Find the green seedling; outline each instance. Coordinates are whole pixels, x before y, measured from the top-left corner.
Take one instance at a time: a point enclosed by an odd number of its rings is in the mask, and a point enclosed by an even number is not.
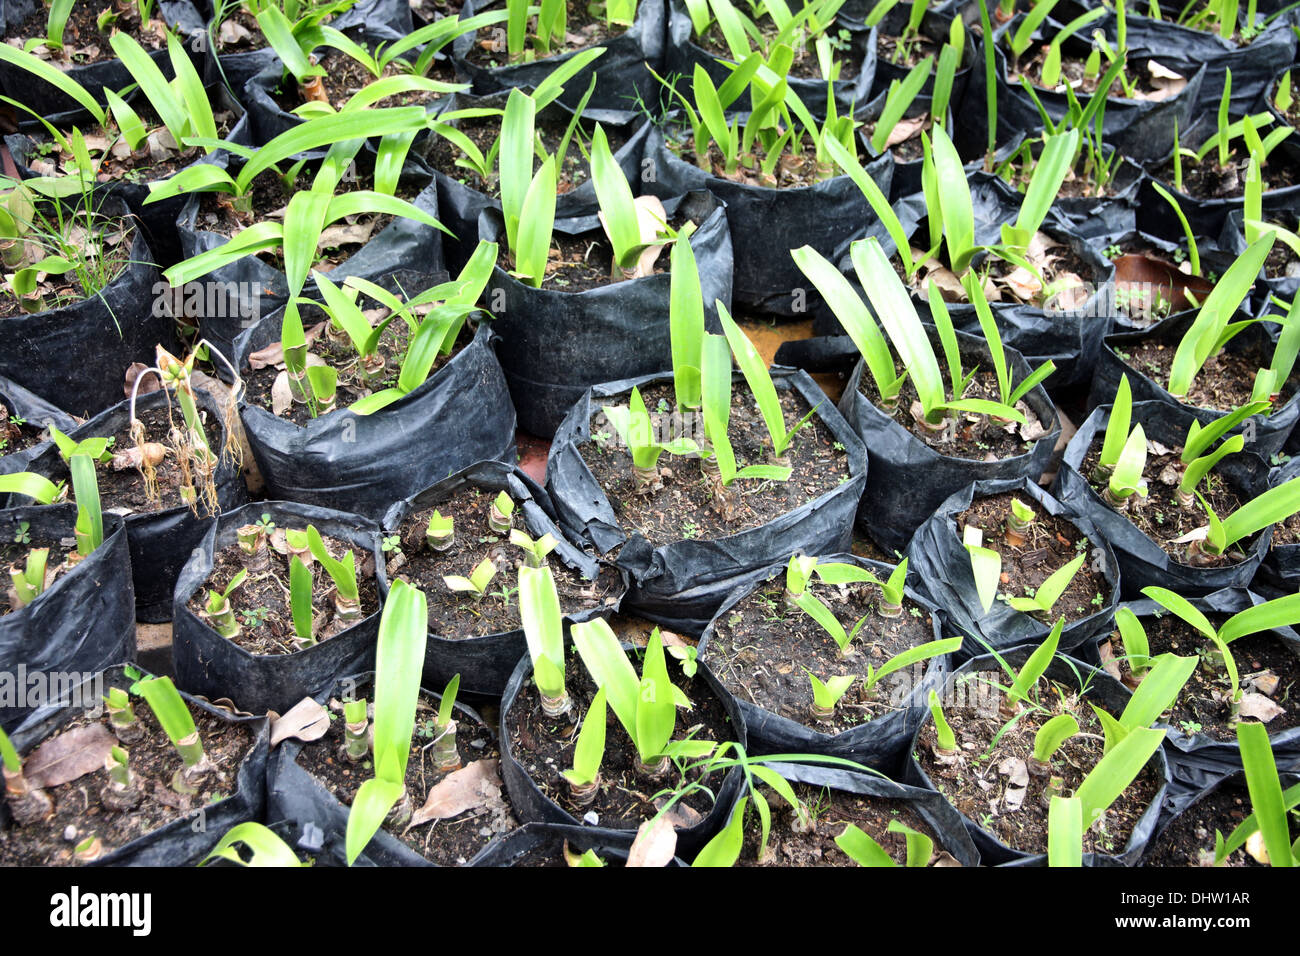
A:
[[[100,793],[101,799],[108,808],[120,811],[129,810],[138,804],[141,796],[136,777],[130,769],[128,752],[119,746],[113,746],[105,760],[104,768],[109,778]]]
[[[29,550],[24,567],[15,565],[8,570],[12,588],[13,610],[19,610],[33,603],[45,590],[50,578],[47,572],[48,547]]]
[[[1036,734],[1031,761],[1031,769],[1035,769],[1040,773],[1047,773],[1052,757],[1066,741],[1080,732],[1077,720],[1071,714],[1059,714],[1043,723]]]
[[[1023,547],[1027,541],[1027,534],[1036,517],[1034,509],[1017,498],[1012,497],[1010,509],[1005,526],[1005,536],[1008,545],[1012,547]]]
[[[1225,518],[1220,519],[1198,489],[1195,493],[1207,515],[1208,525],[1204,531],[1204,538],[1197,537],[1192,539],[1189,546],[1189,558],[1195,563],[1212,563],[1220,559],[1241,541],[1272,525],[1283,521],[1300,511],[1300,478],[1294,478],[1264,492]]]
[[[429,549],[438,552],[442,552],[451,548],[454,543],[454,518],[450,516],[442,516],[436,508],[429,519],[426,527],[425,542]]]
[[[1133,610],[1128,607],[1119,607],[1115,613],[1115,620],[1130,673],[1135,680],[1141,680],[1150,669],[1152,662],[1149,643],[1145,630]]]
[[[1237,736],[1244,772],[1253,812],[1233,830],[1227,840],[1217,830],[1214,858],[1215,867],[1223,865],[1229,855],[1246,844],[1255,833],[1261,834],[1266,860],[1271,867],[1300,867],[1300,840],[1291,843],[1287,815],[1300,805],[1300,783],[1283,790],[1267,729],[1261,724],[1247,722],[1237,725]]]
[[[1265,602],[1232,615],[1216,630],[1207,617],[1186,599],[1168,589],[1152,586],[1143,589],[1143,594],[1177,616],[1207,639],[1213,646],[1214,652],[1204,656],[1204,663],[1212,669],[1222,666],[1226,671],[1230,686],[1228,726],[1232,727],[1237,725],[1242,694],[1236,662],[1229,648],[1234,641],[1242,637],[1280,628],[1288,628],[1300,622],[1300,595],[1291,595]],[[1154,672],[1145,677],[1139,691],[1153,678]]]
[[[804,668],[811,682],[813,697],[813,702],[810,709],[812,717],[819,722],[829,722],[834,720],[836,705],[858,678],[857,674],[836,675],[829,678],[824,682],[809,670]]]
[[[1057,620],[1043,643],[1030,654],[1018,672],[1012,671],[1006,663],[999,658],[999,662],[1012,678],[1012,683],[1006,690],[1000,705],[1000,712],[1005,717],[1014,717],[1019,714],[1022,706],[1030,703],[1030,696],[1055,656],[1059,644],[1065,621],[1063,617]]]
[[[710,753],[715,746],[711,741],[672,740],[678,705],[690,709],[690,700],[669,680],[662,640],[658,628],[653,631],[647,645],[640,679],[609,625],[603,618],[572,625],[571,634],[579,655],[598,687],[606,689],[608,702],[636,747],[641,770],[653,778],[668,772],[671,758],[696,758]]]
[[[313,633],[313,606],[312,602],[313,574],[310,568],[295,554],[290,557],[290,597],[291,615],[297,643],[300,648],[309,647],[316,643]]]
[[[334,602],[335,620],[349,626],[360,621],[362,616],[355,558],[352,550],[346,551],[341,560],[337,560],[330,556],[319,532],[312,524],[307,527],[308,545],[312,556],[319,562],[329,575],[335,586]]]
[[[349,762],[358,763],[366,759],[370,754],[369,726],[367,701],[363,698],[344,702],[343,706],[344,722],[344,755]]]
[[[1068,564],[1058,569],[1046,578],[1036,589],[1033,597],[1005,597],[1006,602],[1014,609],[1022,613],[1039,615],[1043,617],[1049,617],[1056,602],[1069,586],[1086,559],[1086,554],[1081,554]]]
[[[15,823],[20,826],[31,826],[47,819],[54,814],[53,801],[44,790],[30,786],[23,773],[23,762],[7,734],[0,728],[0,758],[2,758],[5,789],[9,809]]]
[[[473,570],[468,577],[456,575],[443,575],[444,584],[452,591],[469,593],[475,601],[480,601],[487,593],[488,585],[497,573],[497,569],[491,558],[484,558]]]
[[[216,767],[206,753],[189,709],[169,677],[163,676],[137,681],[130,691],[144,698],[161,727],[182,759],[183,767],[174,773],[170,786],[179,793],[195,795],[202,783]]]
[[[427,604],[424,593],[397,578],[393,583],[381,616],[376,654],[373,733],[374,777],[362,783],[353,801],[346,828],[345,849],[348,864],[352,865],[385,820],[400,830],[411,817],[412,810],[405,783],[420,687],[428,625]]]
[[[460,674],[455,674],[443,691],[434,725],[434,740],[430,745],[434,750],[434,765],[439,772],[450,772],[458,769],[463,765],[456,744],[456,722],[453,717],[456,698],[460,685]]]
[[[978,528],[968,525],[963,528],[963,544],[969,554],[972,574],[976,587],[978,599],[985,614],[989,612],[996,594],[1001,574],[1001,557],[997,551],[983,546],[983,532]]]
[[[222,591],[209,590],[205,610],[207,616],[213,627],[223,638],[232,639],[240,634],[240,627],[235,617],[234,610],[230,603],[230,596],[246,579],[248,572],[246,568],[241,568]]]
[[[928,704],[934,723],[936,735],[936,752],[940,754],[951,754],[956,752],[957,746],[955,736],[945,717],[937,691],[931,690],[929,696]]]
[[[565,659],[561,610],[553,576],[549,566],[520,567],[518,581],[520,613],[529,653],[533,666],[533,678],[539,693],[543,713],[550,717],[559,717],[571,712],[572,702],[565,688]]]
[[[1048,867],[1083,867],[1082,841],[1084,832],[1081,801],[1076,797],[1064,797],[1055,793],[1050,800],[1048,826]]]
[[[503,535],[510,532],[513,513],[515,509],[515,504],[507,492],[501,491],[493,501],[489,508],[487,523],[492,532]]]
[[[113,733],[122,743],[130,743],[140,739],[145,732],[136,717],[127,692],[121,688],[110,687],[104,698],[105,708],[109,716]]]
[[[1194,419],[1190,425],[1180,458],[1185,467],[1177,492],[1178,500],[1183,507],[1192,508],[1195,504],[1194,491],[1214,466],[1225,456],[1241,452],[1246,444],[1242,434],[1235,435],[1222,442],[1212,453],[1203,455],[1218,439],[1249,417],[1266,412],[1270,406],[1266,400],[1246,404],[1206,426]]]
[[[573,754],[573,767],[562,772],[569,784],[570,799],[575,806],[584,807],[590,805],[598,792],[600,780],[600,767],[604,756],[606,731],[606,690],[602,687],[597,692],[582,722]]]
[[[681,436],[666,442],[656,440],[654,426],[638,388],[633,386],[628,406],[603,406],[602,410],[608,420],[628,447],[633,463],[633,472],[638,490],[647,492],[659,485],[658,459],[665,452],[674,455],[683,455],[698,451],[698,445],[692,440]]]

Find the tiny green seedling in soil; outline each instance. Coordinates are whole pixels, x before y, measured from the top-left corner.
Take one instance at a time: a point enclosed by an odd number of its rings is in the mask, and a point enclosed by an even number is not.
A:
[[[526,563],[529,567],[538,568],[546,564],[547,557],[558,545],[558,541],[552,534],[548,532],[538,539],[534,539],[523,530],[511,528],[510,533],[510,543],[524,551]]]
[[[130,690],[144,699],[183,761],[183,767],[172,776],[171,787],[179,793],[196,794],[200,785],[215,768],[205,751],[190,711],[169,677],[163,676],[137,681]]]
[[[533,678],[539,693],[543,713],[551,717],[558,717],[571,712],[572,702],[565,688],[565,658],[561,610],[551,569],[544,565],[537,568],[525,566],[519,568],[520,615],[529,653],[533,666]]]
[[[431,550],[439,552],[448,550],[454,543],[454,519],[450,516],[442,516],[436,508],[429,519],[426,527],[425,538],[426,544]]]
[[[245,580],[248,572],[246,568],[240,568],[223,591],[209,590],[205,611],[214,628],[223,638],[232,639],[240,633],[240,627],[230,603],[230,596]]]
[[[570,798],[574,805],[580,807],[588,806],[595,798],[600,782],[600,766],[604,756],[606,732],[606,690],[602,687],[596,693],[580,728],[574,750],[572,768],[561,771],[569,784]]]
[[[491,558],[484,558],[472,571],[468,577],[456,575],[443,575],[443,581],[451,591],[468,593],[477,601],[481,600],[487,593],[487,587],[497,573],[497,569]]]

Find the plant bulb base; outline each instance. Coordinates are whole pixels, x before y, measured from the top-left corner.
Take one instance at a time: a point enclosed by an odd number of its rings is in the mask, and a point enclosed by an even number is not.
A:
[[[24,778],[21,771],[12,772],[5,768],[4,773],[5,787],[9,808],[15,822],[21,826],[36,824],[51,817],[54,812],[53,800],[43,790],[30,788]]]
[[[651,781],[660,782],[667,778],[672,766],[671,761],[668,756],[663,756],[656,762],[648,764],[637,761],[637,769],[640,774]]]
[[[903,612],[903,607],[901,603],[895,604],[882,597],[876,611],[881,617],[889,619],[896,619],[901,617]]]
[[[105,785],[100,791],[100,798],[103,805],[109,809],[121,812],[130,810],[139,804],[141,797],[140,788],[134,784],[125,787],[114,781]]]
[[[595,779],[586,784],[580,785],[569,783],[569,797],[572,804],[577,807],[586,807],[592,804],[599,790],[600,778],[599,773]]]
[[[334,599],[335,621],[345,627],[349,627],[361,621],[363,617],[361,606],[358,599],[350,598],[345,598],[336,591]]]
[[[79,863],[87,863],[92,862],[100,858],[104,852],[103,844],[97,836],[92,836],[87,843],[78,848],[74,852],[74,860]]]
[[[820,723],[830,723],[835,717],[835,707],[824,708],[820,707],[814,703],[810,707],[810,713],[813,719]]]
[[[432,551],[441,553],[449,550],[454,545],[454,532],[449,534],[441,535],[426,534],[425,538],[426,546]]]
[[[562,717],[571,714],[573,707],[572,700],[566,693],[555,697],[550,697],[544,694],[540,694],[540,706],[544,715],[553,718]]]
[[[1103,492],[1103,500],[1113,509],[1118,512],[1124,512],[1128,510],[1132,499],[1132,495],[1122,496],[1115,496],[1108,487]]]
[[[456,738],[457,724],[455,720],[449,720],[445,726],[435,726],[435,731],[438,735],[433,744],[434,759],[436,769],[441,772],[451,772],[461,768],[462,762],[456,744]]]

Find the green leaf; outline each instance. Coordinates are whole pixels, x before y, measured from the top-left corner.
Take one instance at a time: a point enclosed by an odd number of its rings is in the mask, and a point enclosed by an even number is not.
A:
[[[345,849],[348,865],[353,864],[381,826],[386,816],[402,797],[405,791],[405,784],[376,777],[363,782],[353,800],[348,816],[345,839]]]
[[[1170,654],[1161,654],[1153,663],[1152,669],[1143,679],[1125,707],[1119,719],[1126,730],[1150,726],[1167,710],[1174,704],[1186,683],[1196,668],[1199,659],[1195,656],[1181,657]]]
[[[591,142],[590,153],[591,178],[604,219],[604,224],[614,250],[615,258],[620,267],[629,267],[643,246],[638,213],[629,184],[611,151],[603,127],[597,123]]]
[[[1063,713],[1057,715],[1044,723],[1035,736],[1033,755],[1039,761],[1048,762],[1064,742],[1079,732],[1079,725],[1072,715]]]
[[[58,495],[58,487],[45,476],[29,472],[20,472],[0,476],[0,494],[19,494],[33,499],[40,504],[51,504]]]
[[[1130,671],[1136,675],[1141,675],[1151,664],[1148,638],[1144,629],[1134,612],[1129,607],[1119,607],[1115,613],[1115,620],[1121,635],[1124,651],[1129,660]]]
[[[669,314],[675,395],[679,407],[685,409],[699,408],[702,404],[701,385],[705,332],[703,300],[697,264],[689,241],[679,240],[673,244],[670,254],[671,268]],[[727,380],[729,386],[730,372],[728,367]]]
[[[106,117],[104,110],[81,84],[60,70],[30,53],[18,49],[6,43],[0,43],[0,60],[27,71],[60,91],[74,100],[91,114],[99,125],[105,125]]]
[[[1165,736],[1164,730],[1138,728],[1133,730],[1097,763],[1081,783],[1075,794],[1080,803],[1082,822],[1089,829],[1099,821],[1104,813],[1134,780],[1161,744]]]
[[[180,696],[170,677],[162,676],[139,681],[132,687],[132,692],[142,697],[146,702],[171,742],[175,745],[196,732],[196,726],[188,707]]]
[[[847,824],[845,829],[835,840],[836,845],[861,867],[893,867],[897,865],[885,850],[872,838],[854,824]]]
[[[308,77],[325,75],[325,70],[319,66],[311,65],[309,58],[310,50],[303,50],[290,22],[279,8],[269,5],[260,10],[255,16],[264,36],[281,60],[285,67],[300,84]]]
[[[1029,694],[1046,671],[1057,650],[1064,625],[1064,618],[1060,618],[1054,625],[1045,641],[1030,655],[1016,677],[1006,696],[1009,702],[1014,703],[1029,699]]]
[[[399,795],[404,783],[424,662],[428,611],[424,593],[397,578],[393,582],[380,619],[374,686],[375,708],[373,726],[373,742],[376,778],[397,786]]]
[[[535,102],[520,90],[512,88],[501,124],[499,163],[499,187],[501,195],[502,213],[506,228],[509,245],[517,254],[519,225],[522,220],[524,203],[533,179],[533,150]]]
[[[359,600],[359,591],[357,583],[355,561],[352,550],[348,550],[341,560],[336,560],[329,555],[319,531],[312,524],[307,527],[308,546],[314,558],[320,562],[332,579],[343,598],[354,601]]]
[[[872,135],[872,148],[878,155],[886,150],[885,143],[897,124],[903,117],[929,79],[934,58],[931,54],[917,63],[902,80],[895,79],[890,85],[883,108]]]
[[[596,685],[607,690],[608,703],[629,735],[635,741],[637,733],[637,713],[641,687],[637,675],[610,626],[602,617],[588,622],[574,623],[571,628],[571,637],[580,657]]]
[[[888,824],[887,831],[893,833],[904,833],[906,838],[906,866],[922,868],[926,867],[934,851],[934,841],[928,836],[910,828],[897,819],[893,819]]]
[[[604,756],[606,737],[606,690],[600,687],[595,695],[583,720],[575,746],[573,761],[573,769],[564,771],[564,775],[570,782],[580,786],[587,785],[596,779]]]
[[[1082,802],[1076,797],[1064,797],[1054,793],[1049,808],[1048,837],[1048,867],[1081,867],[1083,829]]]
[[[1228,619],[1218,631],[1219,638],[1225,643],[1230,643],[1244,636],[1270,630],[1292,627],[1300,622],[1300,594],[1292,594],[1265,602],[1237,613]]]
[[[314,643],[313,638],[312,590],[313,578],[311,571],[296,554],[291,556],[290,571],[290,589],[292,618],[296,634],[301,642],[308,644]]]
[[[89,541],[92,552],[103,543],[103,517],[94,461],[90,456],[83,454],[75,454],[70,459],[69,466],[74,495],[78,506],[77,522],[80,527],[84,521],[89,530]]]
[[[808,591],[804,591],[795,597],[795,603],[819,624],[836,642],[842,651],[846,649],[849,643],[849,636],[832,611],[812,593]]]
[[[975,233],[973,205],[962,161],[950,138],[940,126],[933,129],[932,152],[937,181],[940,206],[939,213],[942,219],[945,242],[949,255],[949,267],[960,276],[965,272],[975,251],[974,238]],[[935,215],[935,210],[929,209],[929,215]]]
[[[779,457],[783,455],[794,432],[786,432],[779,398],[766,365],[748,337],[740,330],[721,301],[716,304],[719,319],[736,361],[758,405],[772,441],[774,455]]]
[[[1112,494],[1121,498],[1137,493],[1141,496],[1145,496],[1145,491],[1142,485],[1142,475],[1146,461],[1146,440],[1142,425],[1138,424],[1127,438],[1109,480],[1109,487]]]
[[[645,652],[637,709],[635,742],[642,762],[648,764],[661,755],[672,736],[676,715],[676,707],[660,634],[657,627],[652,633]]]
[[[963,639],[958,637],[929,642],[911,648],[893,657],[879,668],[872,671],[867,682],[868,689],[890,673],[909,667],[918,662],[957,652],[960,648]]]
[[[701,849],[692,863],[692,867],[732,867],[739,858],[744,840],[744,819],[748,797],[741,797],[737,802],[728,824]]]
[[[203,865],[215,858],[224,859],[247,867],[301,867],[306,865],[299,861],[295,852],[272,830],[259,822],[248,821],[236,825],[227,831],[199,865]],[[252,852],[252,859],[246,863],[235,848],[235,844],[242,844]]]
[[[1294,478],[1284,483],[1274,487],[1255,498],[1222,521],[1222,531],[1225,542],[1225,548],[1273,524],[1283,521],[1300,510],[1300,478]]]
[[[1086,553],[1079,555],[1068,564],[1052,573],[1038,588],[1035,595],[1040,607],[1046,612],[1050,612],[1052,607],[1072,581],[1086,558]]]
[[[517,246],[515,252],[516,271],[535,287],[540,288],[544,279],[553,229],[556,199],[556,171],[553,157],[548,156],[533,179],[522,207]]]
[[[970,556],[972,576],[976,585],[977,594],[985,615],[989,612],[995,598],[1001,572],[1001,558],[998,552],[982,546],[982,532],[968,525],[963,532],[963,543]]]
[[[534,676],[540,690],[548,697],[557,698],[564,695],[564,667],[563,628],[560,606],[552,573],[549,567],[534,568],[523,566],[519,569],[519,598],[520,614],[530,656],[534,666]]]

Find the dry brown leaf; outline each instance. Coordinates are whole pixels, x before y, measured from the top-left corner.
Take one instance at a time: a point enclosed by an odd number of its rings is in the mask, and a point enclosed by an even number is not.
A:
[[[927,125],[927,117],[923,115],[910,119],[903,119],[897,122],[894,128],[885,141],[885,149],[904,142],[917,135]]]
[[[287,370],[279,372],[273,383],[271,391],[273,415],[281,416],[292,406],[293,398]]]
[[[940,291],[943,298],[946,302],[966,302],[966,293],[960,279],[950,270],[935,262],[933,267],[927,269],[926,278],[933,280]]]
[[[124,385],[124,393],[126,397],[130,397],[137,378],[149,368],[142,363],[134,362],[126,370]],[[158,391],[161,387],[157,373],[150,373],[146,379],[141,383],[136,394],[142,396],[151,392]]]
[[[252,37],[251,32],[231,18],[223,21],[218,30],[218,38],[222,45],[232,45]]]
[[[934,868],[959,868],[963,865],[946,851],[940,851],[936,856],[933,865]]]
[[[498,760],[493,758],[473,762],[447,776],[430,790],[425,803],[412,817],[408,829],[436,819],[449,819],[469,810],[484,806],[501,799],[501,780],[498,773]]]
[[[1255,693],[1244,693],[1240,701],[1240,717],[1257,719],[1262,723],[1266,723],[1286,712],[1284,708],[1280,706],[1263,694]]]
[[[1150,92],[1135,92],[1133,99],[1146,101],[1157,102],[1171,98],[1181,92],[1187,86],[1188,80],[1180,74],[1165,67],[1153,59],[1148,59],[1146,65],[1151,78],[1151,85],[1155,88]]]
[[[629,851],[626,867],[663,867],[671,862],[675,853],[677,835],[671,823],[663,816],[658,816],[652,820],[643,822],[638,829],[636,837]]]
[[[111,749],[119,743],[103,724],[97,722],[70,730],[48,740],[26,759],[23,772],[30,787],[37,788],[49,788],[73,781],[87,774],[102,770]]]
[[[1024,267],[1016,267],[1013,271],[999,281],[1008,288],[1014,296],[1026,302],[1035,300],[1042,290],[1042,284],[1034,274]]]
[[[289,738],[293,738],[306,742],[318,740],[327,733],[329,726],[329,716],[327,708],[306,696],[282,716],[272,720],[270,726],[271,735],[270,742],[272,747]]]
[[[318,245],[318,249],[336,249],[342,246],[351,244],[356,245],[363,244],[369,240],[374,231],[376,220],[370,219],[366,221],[354,224],[336,224],[328,227],[322,231]]]
[[[1118,661],[1115,657],[1113,649],[1109,640],[1100,642],[1102,643],[1098,646],[1099,656],[1104,670],[1116,680],[1122,680],[1122,676]]]
[[[277,341],[249,355],[248,362],[251,369],[257,370],[271,366],[283,366],[284,362],[283,351],[281,343]],[[325,331],[326,322],[320,322],[305,330],[305,338],[308,348]]]

